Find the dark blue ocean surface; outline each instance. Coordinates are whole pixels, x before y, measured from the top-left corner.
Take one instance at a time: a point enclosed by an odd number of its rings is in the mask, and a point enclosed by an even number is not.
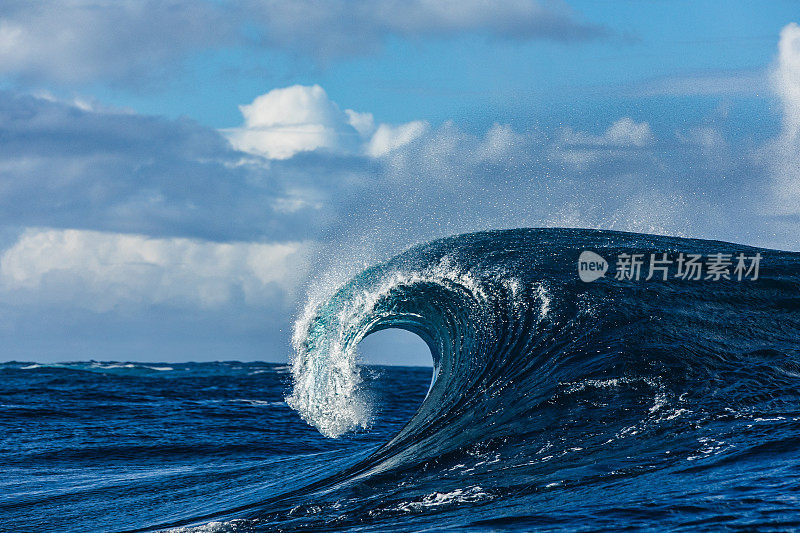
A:
[[[800,254],[715,242],[601,231],[549,229],[478,233],[445,239],[417,247],[364,272],[306,310],[294,326],[294,366],[234,362],[191,364],[76,363],[53,366],[11,362],[0,366],[0,531],[118,531],[174,529],[181,531],[565,531],[638,529],[783,531],[800,528]],[[428,368],[359,367],[355,346],[368,334],[386,328],[402,328],[418,334],[430,347],[434,363],[434,381]],[[578,279],[577,258],[586,249],[609,261],[607,275],[589,283]],[[642,257],[642,276],[621,275],[625,257]],[[680,276],[687,256],[700,257],[701,276]],[[648,278],[650,256],[668,261],[669,267]],[[737,271],[737,258],[748,258],[747,269]]]
[[[381,413],[370,431],[360,431],[340,439],[328,439],[300,419],[283,401],[291,382],[286,365],[232,362],[168,364],[84,362],[47,366],[25,363],[5,363],[0,368],[0,531],[116,531],[156,525],[167,521],[213,513],[258,502],[294,487],[302,487],[359,457],[392,437],[412,415],[424,397],[432,375],[429,368],[371,367],[362,374]]]

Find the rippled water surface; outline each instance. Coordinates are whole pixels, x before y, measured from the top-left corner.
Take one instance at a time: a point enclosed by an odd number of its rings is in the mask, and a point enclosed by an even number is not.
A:
[[[295,366],[234,362],[191,364],[80,363],[51,366],[12,362],[0,366],[0,466],[0,530],[112,531],[172,528],[205,531],[530,531],[642,528],[681,530],[715,529],[780,531],[800,527],[800,255],[715,242],[585,230],[515,230],[461,236],[422,245],[358,275],[327,300],[310,304],[294,326]],[[613,258],[626,253],[763,254],[758,280],[615,280]],[[402,328],[418,334],[430,346],[436,368],[433,384],[429,368],[359,367],[356,346],[367,334],[386,328]],[[610,274],[589,284],[578,280],[575,261],[585,249],[611,260]]]

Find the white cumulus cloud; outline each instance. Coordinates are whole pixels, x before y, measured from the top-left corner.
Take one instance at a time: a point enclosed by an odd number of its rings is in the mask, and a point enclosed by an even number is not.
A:
[[[239,106],[244,119],[244,125],[240,128],[225,130],[234,148],[273,159],[287,159],[300,152],[323,149],[338,152],[351,152],[356,150],[360,143],[360,132],[349,123],[350,116],[329,99],[325,91],[318,85],[308,87],[296,85],[288,88],[276,89],[258,97],[250,104]]]
[[[276,160],[288,159],[299,153],[319,150],[342,154],[364,154],[374,157],[380,157],[415,140],[427,131],[428,124],[421,120],[399,125],[380,124],[376,128],[372,114],[340,109],[335,102],[331,101],[323,88],[318,85],[310,86],[295,85],[290,87],[275,89],[258,97],[250,104],[239,106],[245,122],[241,127],[222,130],[231,143],[238,150]]]

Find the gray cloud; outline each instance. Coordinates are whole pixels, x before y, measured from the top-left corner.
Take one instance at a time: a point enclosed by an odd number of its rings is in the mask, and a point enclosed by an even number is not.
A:
[[[190,2],[183,0],[8,0],[0,5],[0,71],[27,79],[74,83],[86,83],[97,79],[131,81],[142,76],[155,79],[164,74],[171,64],[191,52],[237,42],[238,23],[224,15],[218,3],[208,1]]]
[[[356,2],[341,0],[310,1],[234,0],[223,2],[199,0],[8,0],[0,4],[0,73],[35,82],[45,81],[80,85],[94,81],[136,83],[161,79],[177,68],[182,60],[197,52],[229,46],[268,47],[308,55],[318,60],[375,52],[387,37],[444,37],[467,33],[476,33],[498,38],[576,41],[603,37],[604,28],[581,21],[563,2],[543,0],[516,0],[500,3],[477,0],[466,0],[458,2],[429,0]]]
[[[321,203],[325,196],[315,198],[315,220],[285,208],[310,181],[295,178],[292,172],[271,170],[263,161],[248,163],[245,154],[234,151],[219,133],[188,120],[168,120],[131,114],[93,111],[29,96],[0,93],[0,209],[0,224],[76,228],[222,240],[239,239],[294,239],[300,226],[310,231],[324,222],[329,213]]]
[[[263,28],[262,39],[271,45],[300,51],[324,58],[369,52],[378,48],[386,37],[392,35],[410,38],[419,37],[444,37],[467,33],[475,33],[502,39],[546,39],[565,42],[589,40],[606,36],[607,30],[600,26],[581,21],[566,3],[560,1],[514,0],[499,3],[482,0],[443,1],[439,0],[380,0],[369,2],[354,2],[339,0],[282,2],[278,0],[256,0],[246,2],[248,11],[256,15]]]

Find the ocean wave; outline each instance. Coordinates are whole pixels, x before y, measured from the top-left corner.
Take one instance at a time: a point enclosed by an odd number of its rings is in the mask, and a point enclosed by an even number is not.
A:
[[[324,435],[335,438],[369,425],[376,416],[357,364],[357,345],[365,336],[385,328],[401,328],[419,335],[429,345],[434,361],[434,378],[424,403],[401,431],[367,459],[331,478],[344,485],[411,469],[438,489],[411,500],[401,498],[387,508],[412,510],[458,500],[473,487],[484,487],[493,498],[521,486],[533,491],[575,487],[600,474],[603,479],[620,479],[726,455],[745,445],[728,422],[745,413],[760,413],[762,419],[797,406],[797,372],[800,361],[800,254],[756,249],[729,243],[591,230],[514,230],[463,235],[422,245],[367,270],[339,288],[329,300],[308,305],[294,326],[294,383],[286,402]],[[697,254],[703,257],[762,254],[764,261],[759,279],[705,278],[692,281],[675,277],[628,279],[611,275],[590,283],[578,279],[578,254],[587,249],[612,261],[615,257]],[[725,427],[700,436],[692,434],[715,423]],[[593,475],[597,464],[614,465]]]
[[[309,303],[294,326],[292,367],[255,363],[69,363],[56,367],[9,362],[0,366],[8,386],[0,419],[35,443],[10,451],[5,462],[39,492],[17,496],[16,518],[32,510],[43,530],[53,529],[54,515],[93,516],[96,531],[124,522],[130,530],[219,531],[332,531],[363,532],[627,529],[795,529],[800,451],[800,254],[753,248],[727,243],[602,231],[551,229],[488,232],[458,236],[420,245],[363,272],[331,292],[330,298]],[[682,253],[711,257],[761,254],[763,262],[757,279],[628,278],[617,275],[619,257],[675,257]],[[430,347],[434,370],[387,367],[376,373],[359,365],[358,342],[384,328],[401,328],[416,334]],[[32,467],[88,465],[98,472],[84,491],[70,480],[55,482],[58,495]],[[604,276],[586,283],[578,275],[578,259],[587,250],[609,262]],[[22,410],[23,398],[38,398],[38,403]],[[92,431],[94,446],[86,447],[86,432]],[[94,530],[83,522],[72,530]]]

